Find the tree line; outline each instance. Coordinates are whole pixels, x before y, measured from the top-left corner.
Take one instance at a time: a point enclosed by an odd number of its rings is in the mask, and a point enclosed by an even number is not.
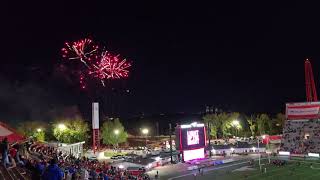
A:
[[[285,119],[285,115],[280,113],[273,117],[263,113],[249,116],[243,115],[237,112],[228,113],[224,112],[221,113],[204,115],[202,118],[204,123],[210,128],[210,138],[224,138],[236,136],[241,137],[247,137],[267,134],[272,135],[277,134],[281,134]],[[74,143],[84,141],[91,143],[91,129],[88,122],[80,117],[76,117],[74,118],[58,119],[51,123],[46,123],[42,121],[25,121],[19,124],[17,130],[26,137],[31,137],[38,141],[58,141],[64,143]],[[104,120],[100,130],[100,135],[102,143],[106,145],[110,145],[116,147],[121,143],[126,143],[128,136],[128,134],[121,122],[118,118],[113,119],[109,118]]]
[[[224,138],[234,136],[243,136],[247,137],[261,135],[266,134],[270,135],[281,134],[283,127],[285,119],[285,115],[279,112],[275,117],[271,117],[265,113],[248,116],[241,116],[239,112],[235,112],[229,113],[223,112],[216,114],[209,114],[202,117],[204,123],[209,126],[210,130],[210,136],[213,138]]]
[[[80,117],[75,118],[59,119],[52,123],[47,123],[40,121],[25,121],[19,124],[17,130],[21,134],[22,134],[26,137],[36,139],[34,140],[42,142],[47,141],[58,141],[62,143],[73,143],[85,141],[91,143],[91,131],[88,123]],[[127,141],[128,135],[119,119],[115,118],[116,119],[107,119],[103,122],[100,134],[103,144],[107,145],[111,145],[115,147],[119,144]]]

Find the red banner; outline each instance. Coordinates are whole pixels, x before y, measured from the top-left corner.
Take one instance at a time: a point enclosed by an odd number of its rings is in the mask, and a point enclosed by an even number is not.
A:
[[[271,140],[272,142],[279,141],[280,143],[282,136],[280,135],[272,135],[274,136],[265,135],[262,141],[262,143],[267,144],[269,144]]]
[[[316,119],[320,118],[320,102],[307,102],[303,103],[287,103],[286,106],[286,118],[289,120],[295,120],[312,119]]]

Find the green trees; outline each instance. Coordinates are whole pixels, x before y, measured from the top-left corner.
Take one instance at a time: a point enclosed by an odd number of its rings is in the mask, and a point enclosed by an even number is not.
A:
[[[248,126],[249,124],[249,129],[251,133],[251,136],[255,137],[256,133],[256,129],[257,131],[256,126],[256,121],[255,116],[251,115],[251,116],[247,118]]]
[[[227,113],[223,112],[225,113],[213,114],[209,114],[204,116],[203,119],[206,124],[209,123],[211,128],[210,131],[211,129],[210,135],[216,138],[225,137],[226,137],[234,133],[234,134],[239,130],[241,129],[241,125],[240,123],[236,125],[234,124],[235,120],[239,117],[239,113]]]
[[[42,141],[41,142],[45,141],[45,131],[47,127],[48,126],[44,123],[40,121],[25,121],[18,124],[18,126],[17,131],[21,134],[27,137],[31,137],[38,141]]]
[[[271,120],[267,114],[260,114],[256,116],[256,120],[258,131],[257,131],[259,135],[268,134],[270,134],[271,130]]]
[[[247,136],[252,136],[254,137],[258,135],[269,134],[269,135],[276,134],[281,134],[283,127],[285,119],[285,115],[279,112],[274,118],[270,118],[267,114],[263,113],[262,114],[252,115],[248,117],[246,116],[240,116],[240,114],[236,112],[231,113],[227,113],[223,113],[215,114],[210,114],[203,116],[203,119],[206,124],[210,123],[210,136],[217,138],[246,135]]]
[[[275,118],[272,119],[272,133],[275,134],[281,134],[282,132],[285,120],[285,115],[281,113],[278,113]]]
[[[269,134],[269,135],[276,134],[281,134],[282,132],[283,127],[285,119],[285,115],[281,113],[279,113],[274,117],[276,118],[271,118],[266,114],[259,114],[255,116],[252,115],[251,117],[247,119],[252,136],[258,135]]]
[[[45,134],[44,130],[41,129],[37,129],[37,130],[34,134],[33,136],[36,140],[40,142],[44,142],[45,140]]]
[[[209,123],[210,125],[210,136],[215,137],[213,138],[218,138],[218,129],[220,132],[220,130],[222,123],[221,119],[215,114],[208,114],[203,117],[204,122],[207,124]]]
[[[123,126],[118,118],[117,118],[113,120],[108,119],[107,121],[103,123],[102,131],[101,134],[103,141],[104,144],[112,145],[113,147],[117,147],[119,143],[122,143],[127,141],[127,139],[128,135]]]
[[[223,137],[226,137],[234,135],[234,136],[238,136],[240,132],[241,129],[242,131],[242,126],[240,120],[239,122],[238,118],[240,114],[236,112],[235,112],[224,115],[225,119],[223,120],[222,127]]]
[[[78,142],[85,141],[88,139],[88,133],[89,129],[88,125],[85,121],[80,118],[75,118],[77,119],[65,119],[53,125],[54,126],[53,130],[53,134],[55,138],[59,141],[63,143],[74,143]]]

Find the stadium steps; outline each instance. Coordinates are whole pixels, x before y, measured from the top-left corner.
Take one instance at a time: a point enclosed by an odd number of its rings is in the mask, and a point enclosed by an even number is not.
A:
[[[8,168],[8,169],[1,165],[0,168],[0,180],[4,179],[5,180],[27,180],[31,179],[31,176],[26,172],[22,169],[18,167],[10,168]]]
[[[23,176],[22,179],[19,173],[20,172],[17,172],[15,168],[9,168],[8,171],[12,178],[13,176],[13,179],[22,180],[24,180]]]
[[[1,174],[0,178],[6,180],[14,180],[10,173],[9,173],[8,169],[6,169],[2,164],[0,167],[0,174]]]
[[[23,168],[17,167],[17,170],[21,176],[22,175],[26,180],[31,180],[32,178],[31,179],[32,176],[30,171]]]

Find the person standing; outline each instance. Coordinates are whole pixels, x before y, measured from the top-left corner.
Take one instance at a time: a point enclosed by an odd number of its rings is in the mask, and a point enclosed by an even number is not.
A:
[[[94,180],[97,180],[98,178],[98,176],[96,171],[93,167],[90,172],[90,174],[92,178],[90,179]]]
[[[81,178],[79,179],[88,180],[89,178],[89,173],[86,169],[82,167],[80,172],[82,172],[80,174]]]
[[[11,166],[10,165],[9,161],[8,156],[9,145],[7,137],[5,137],[2,142],[1,145],[2,156],[2,160],[3,166],[7,168],[8,167],[7,165]]]
[[[43,175],[43,179],[50,180],[62,180],[63,178],[63,173],[61,169],[59,168],[55,159],[51,159],[50,162],[50,164],[45,171]]]

